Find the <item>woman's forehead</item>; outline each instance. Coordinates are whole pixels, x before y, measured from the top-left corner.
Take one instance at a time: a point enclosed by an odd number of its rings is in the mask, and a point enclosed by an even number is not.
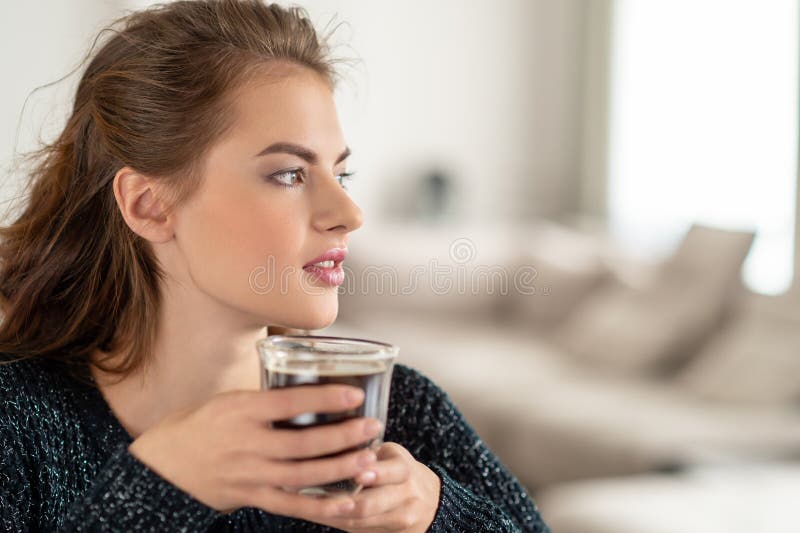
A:
[[[266,73],[246,84],[235,94],[233,104],[234,118],[227,135],[235,142],[262,145],[255,153],[272,142],[291,142],[307,145],[317,145],[320,150],[331,144],[339,151],[344,144],[343,137],[332,92],[327,82],[315,72],[305,67],[297,67],[289,71],[278,73],[274,72]]]

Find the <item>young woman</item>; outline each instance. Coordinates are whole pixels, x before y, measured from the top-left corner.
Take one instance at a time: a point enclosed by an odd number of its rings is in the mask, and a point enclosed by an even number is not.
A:
[[[0,526],[7,531],[404,531],[547,531],[535,506],[523,488],[481,441],[441,389],[410,367],[395,365],[384,445],[376,452],[365,450],[321,458],[364,441],[379,430],[365,418],[299,431],[272,429],[269,422],[308,412],[343,410],[361,402],[359,390],[337,385],[260,391],[260,362],[254,347],[268,325],[311,330],[328,326],[337,317],[337,283],[303,269],[329,251],[344,253],[350,232],[362,225],[363,216],[346,191],[348,149],[335,111],[333,61],[302,9],[287,9],[253,0],[189,0],[154,7],[125,17],[90,61],[77,88],[73,111],[59,139],[42,150],[40,163],[32,174],[27,201],[15,222],[1,230],[0,274],[3,320],[0,329],[0,481]],[[355,475],[368,487],[355,496],[317,499],[284,491],[279,487],[326,483]],[[253,274],[266,266],[284,281],[274,291],[254,290]]]

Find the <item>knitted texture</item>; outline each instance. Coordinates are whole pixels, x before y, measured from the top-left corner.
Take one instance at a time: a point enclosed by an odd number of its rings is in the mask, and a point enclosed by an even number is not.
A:
[[[0,531],[68,531],[297,532],[334,532],[338,529],[249,507],[242,508],[228,515],[214,510],[166,480],[127,451],[132,440],[96,386],[76,381],[55,363],[29,359],[0,366]],[[393,372],[385,439],[402,445],[441,478],[440,500],[430,532],[549,532],[536,507],[516,478],[509,473],[473,430],[443,390],[416,370],[398,363]]]

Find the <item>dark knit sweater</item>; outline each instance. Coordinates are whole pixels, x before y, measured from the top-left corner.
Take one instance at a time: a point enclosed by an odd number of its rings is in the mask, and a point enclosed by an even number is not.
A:
[[[339,531],[329,527],[248,507],[227,515],[206,506],[146,466],[127,451],[132,439],[117,419],[97,387],[71,378],[59,364],[29,360],[0,365],[0,530],[5,531],[159,531],[225,531],[324,532]],[[440,502],[430,532],[467,531],[494,532],[519,531],[544,532],[548,531],[529,495],[483,443],[443,391],[419,372],[397,363],[393,375],[385,440],[399,443],[441,477]]]

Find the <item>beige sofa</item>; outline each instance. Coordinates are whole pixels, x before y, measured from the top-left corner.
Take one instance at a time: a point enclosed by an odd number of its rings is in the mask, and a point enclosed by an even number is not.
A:
[[[723,458],[782,458],[800,456],[800,389],[792,383],[784,383],[780,394],[769,395],[776,376],[797,369],[784,351],[800,344],[800,322],[752,309],[751,299],[740,288],[737,275],[752,236],[694,227],[673,256],[654,264],[638,264],[615,251],[605,240],[544,221],[527,227],[446,227],[388,226],[352,237],[348,282],[342,287],[340,317],[332,327],[315,332],[386,340],[400,345],[400,361],[419,369],[443,386],[486,442],[528,487],[537,492],[562,482],[610,476],[650,473],[712,463]],[[462,291],[428,279],[409,284],[409,273],[448,265],[454,281],[465,266],[504,269],[510,280],[522,264],[535,267],[534,283],[507,291],[487,290],[488,280],[482,276],[477,291]],[[374,278],[365,279],[364,272],[389,272],[399,283],[375,291]],[[731,347],[765,347],[763,365],[735,351]],[[716,379],[718,366],[730,374],[728,383]],[[770,368],[758,375],[752,368]]]
[[[677,474],[651,474],[629,477],[608,478],[562,483],[537,494],[537,503],[553,531],[563,533],[749,533],[797,533],[796,500],[800,485],[800,463],[779,462],[733,462],[699,466]]]

